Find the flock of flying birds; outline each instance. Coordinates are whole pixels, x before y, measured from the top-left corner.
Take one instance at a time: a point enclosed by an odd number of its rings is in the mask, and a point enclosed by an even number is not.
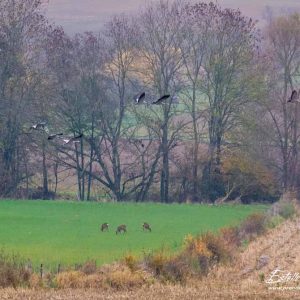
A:
[[[83,138],[83,133],[73,137],[67,137],[61,139],[64,141],[64,145],[81,142],[79,141]],[[45,122],[38,122],[40,123],[33,124],[30,128],[30,130],[41,130],[47,132],[49,132],[47,127],[47,123]],[[287,102],[293,103],[296,102],[300,102],[300,89],[299,91],[293,90],[291,96],[288,100]],[[145,101],[146,94],[147,93],[143,92],[135,98],[135,104],[147,104],[149,103]],[[171,96],[169,95],[164,95],[157,100],[151,103],[152,104],[160,104],[165,103],[163,102]],[[48,137],[48,141],[51,141],[55,139],[64,135],[61,131],[60,133],[54,133],[49,135]],[[142,146],[144,147],[143,143]]]
[[[144,91],[142,94],[141,94],[135,99],[136,103],[136,104],[140,104],[142,103],[146,104],[149,103],[145,101],[145,97],[146,95]],[[159,104],[162,104],[164,101],[165,100],[169,98],[171,96],[167,94],[168,95],[165,95],[161,97],[157,100],[151,103],[155,105]]]
[[[63,138],[64,144],[77,143],[81,141],[79,140],[83,137],[83,133],[73,137],[69,137]],[[47,126],[47,122],[41,122],[39,123],[33,124],[30,128],[30,130],[42,130],[46,132],[48,132]],[[291,102],[292,103],[296,102],[300,102],[300,89],[299,91],[293,90],[291,96],[288,100],[287,102]],[[147,93],[143,92],[135,98],[135,104],[147,104],[149,103],[145,101],[146,94]],[[164,95],[157,100],[151,103],[152,104],[160,104],[170,97],[170,95]],[[48,135],[48,141],[54,140],[54,139],[58,137],[63,136],[63,133],[59,132],[61,133],[56,133]]]
[[[28,129],[33,130],[39,130],[44,131],[48,133],[49,131],[47,127],[47,123],[45,122],[40,122],[35,124],[34,124]],[[80,135],[72,137],[66,137],[62,139],[64,141],[64,145],[72,143],[76,143],[81,141],[80,140],[83,136],[82,132]],[[47,139],[50,141],[50,140],[54,140],[56,138],[60,136],[63,136],[63,133],[57,133],[53,134],[50,134]]]
[[[69,137],[61,138],[64,142],[64,144],[76,143],[80,142],[80,141],[83,136],[82,132],[81,134],[78,135],[73,137]],[[47,122],[40,122],[35,124],[30,127],[30,130],[41,130],[47,132],[48,132],[47,126]],[[293,90],[291,95],[287,102],[289,103],[300,102],[300,89],[299,91]],[[145,100],[146,93],[144,92],[135,98],[135,103],[138,104],[149,104]],[[163,102],[171,96],[167,94],[161,97],[157,100],[151,103],[155,105],[165,103]],[[48,137],[48,141],[53,140],[57,138],[58,137],[63,136],[63,133],[56,133],[54,134],[50,134]]]
[[[66,137],[61,139],[64,141],[64,145],[70,144],[72,143],[76,143],[80,142],[81,138],[83,137],[83,133],[73,137]],[[40,123],[33,124],[30,128],[30,130],[39,130],[44,131],[48,133],[49,131],[47,127],[47,123],[45,122],[38,122]],[[149,103],[145,101],[145,96],[146,96],[145,92],[144,92],[137,97],[136,98],[134,103],[139,104],[143,103],[145,104]],[[151,103],[155,105],[165,103],[163,102],[171,96],[169,95],[164,95],[157,100]],[[63,133],[53,133],[48,136],[48,141],[54,140],[64,135]],[[144,147],[143,143],[142,146]]]

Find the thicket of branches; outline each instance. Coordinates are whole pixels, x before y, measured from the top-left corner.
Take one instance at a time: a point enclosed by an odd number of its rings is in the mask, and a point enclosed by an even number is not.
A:
[[[97,190],[118,201],[137,201],[158,200],[163,202],[184,201],[224,201],[238,198],[245,202],[265,200],[272,201],[284,190],[296,190],[299,184],[298,155],[299,134],[298,125],[298,103],[286,103],[292,90],[299,90],[300,42],[300,15],[293,14],[269,19],[267,27],[260,34],[255,21],[242,15],[239,10],[224,9],[215,4],[163,1],[148,4],[137,16],[116,16],[98,33],[88,32],[69,37],[60,27],[50,24],[41,12],[41,0],[2,0],[0,7],[0,197],[52,198],[60,193],[59,188],[69,175],[75,183],[79,200],[94,200]],[[46,121],[51,134],[62,132],[68,136],[84,135],[79,143],[64,144],[59,137],[48,142],[48,133],[42,130],[29,130],[31,124]],[[134,98],[145,90],[147,104],[135,104]],[[149,104],[164,94],[171,94],[170,98],[161,105]]]

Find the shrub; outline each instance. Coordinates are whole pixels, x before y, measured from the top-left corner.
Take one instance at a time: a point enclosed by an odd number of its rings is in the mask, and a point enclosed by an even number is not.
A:
[[[54,282],[57,288],[101,288],[105,287],[105,279],[103,275],[101,274],[93,274],[87,275],[84,273],[80,271],[65,271],[67,272],[62,272],[56,275]]]
[[[259,273],[259,276],[260,282],[264,282],[265,278],[265,277],[264,273]]]
[[[237,248],[240,247],[241,243],[238,227],[225,227],[220,229],[220,233],[222,240],[223,238],[224,243],[229,250],[232,251]]]
[[[188,259],[189,257],[183,254],[180,254],[172,257],[166,256],[162,250],[157,252],[152,253],[144,257],[144,261],[146,265],[150,270],[155,277],[162,281],[175,282],[180,282],[182,283],[186,281],[187,277],[190,272],[190,267]]]
[[[279,194],[277,188],[275,177],[271,170],[266,167],[256,159],[237,150],[238,151],[225,151],[223,156],[222,173],[224,178],[224,182],[228,184],[228,188],[232,190],[231,194],[228,195],[229,199],[234,199],[240,197],[243,203],[249,203],[255,201],[264,201],[273,202],[278,198]]]
[[[185,239],[185,245],[184,256],[192,258],[189,261],[193,270],[196,270],[203,275],[207,274],[209,267],[217,263],[222,262],[226,262],[231,257],[230,252],[224,240],[221,235],[217,235],[210,232],[207,232],[197,237],[193,238],[189,236]],[[195,260],[197,264],[195,267]]]
[[[168,258],[164,255],[163,250],[159,250],[161,251],[154,252],[144,257],[144,261],[145,261],[147,267],[148,267],[153,271],[155,276],[160,276],[162,273],[163,268],[166,263],[168,260]]]
[[[25,268],[24,265],[21,260],[18,256],[14,255],[8,256],[10,255],[5,254],[3,250],[1,250],[0,253],[0,287],[6,287],[11,286],[16,287],[20,285],[28,285],[29,283],[30,275],[30,271]]]
[[[284,221],[284,218],[282,216],[278,215],[279,216],[268,217],[266,220],[266,227],[268,228],[272,228],[270,229],[274,228]]]
[[[226,193],[225,184],[223,176],[217,172],[213,172],[211,173],[210,169],[210,165],[208,161],[203,169],[202,178],[201,182],[200,189],[201,194],[204,199],[207,199],[213,202],[217,199],[224,196]]]
[[[214,262],[224,262],[228,259],[230,255],[226,248],[224,244],[224,241],[217,235],[210,232],[207,232],[201,236],[201,239],[204,243],[211,254],[211,261]]]
[[[279,215],[283,217],[284,219],[288,219],[289,218],[295,214],[295,208],[293,204],[289,202],[280,202],[279,207],[279,212],[278,210]]]
[[[83,279],[85,275],[83,272],[77,271],[71,271],[67,272],[62,272],[56,275],[56,276],[55,280],[58,288],[78,288],[82,287]]]
[[[82,278],[82,286],[85,288],[103,288],[106,286],[105,283],[105,279],[102,275],[98,274],[90,274],[92,275],[87,275],[83,277]]]
[[[43,287],[43,282],[41,278],[38,274],[34,273],[32,274],[31,275],[29,281],[29,286],[32,288],[38,288]]]
[[[95,260],[91,260],[86,262],[80,267],[80,271],[81,271],[87,275],[95,273],[97,270],[96,262]]]
[[[132,271],[136,271],[138,267],[138,261],[136,257],[130,254],[129,254],[124,257],[124,262],[127,267]]]
[[[189,267],[184,258],[184,257],[179,256],[168,260],[165,264],[162,270],[162,277],[168,281],[176,283],[176,282],[185,283],[189,273]]]
[[[201,236],[195,237],[188,235],[185,239],[185,243],[184,241],[185,247],[185,251],[191,255],[195,255],[197,256],[199,255],[210,256],[211,254],[201,239]]]
[[[116,270],[111,272],[106,275],[106,283],[111,287],[117,289],[130,289],[135,287],[139,287],[145,283],[146,282],[146,278],[144,276],[143,272],[139,271],[140,272],[132,272],[129,268],[125,267],[126,268],[121,268],[120,270]]]
[[[265,215],[261,213],[255,213],[246,218],[242,223],[239,231],[240,233],[240,239],[244,239],[251,238],[256,235],[259,235],[263,233],[265,229],[265,225],[266,219]]]

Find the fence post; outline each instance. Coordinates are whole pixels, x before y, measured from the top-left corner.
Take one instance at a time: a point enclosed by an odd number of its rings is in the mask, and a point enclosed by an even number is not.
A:
[[[41,264],[40,267],[40,275],[42,279],[43,276],[43,264]]]

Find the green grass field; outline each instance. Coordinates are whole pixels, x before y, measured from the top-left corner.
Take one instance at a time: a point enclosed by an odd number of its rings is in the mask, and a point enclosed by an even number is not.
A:
[[[72,265],[83,262],[89,259],[95,259],[98,264],[108,263],[118,259],[129,253],[138,255],[163,247],[172,252],[180,249],[184,237],[190,233],[194,235],[200,232],[208,230],[215,230],[226,225],[235,224],[253,212],[264,210],[267,206],[263,205],[235,206],[179,205],[181,204],[166,205],[162,204],[84,203],[60,201],[4,201],[0,202],[0,244],[4,250],[18,254],[25,259],[30,259],[36,266],[41,263],[50,268],[55,267],[60,263],[64,265]],[[118,224],[127,224],[128,234],[115,235],[115,230]],[[109,232],[101,233],[98,226],[104,222],[108,222],[111,226]],[[152,225],[152,233],[143,232],[141,224],[145,221]]]

